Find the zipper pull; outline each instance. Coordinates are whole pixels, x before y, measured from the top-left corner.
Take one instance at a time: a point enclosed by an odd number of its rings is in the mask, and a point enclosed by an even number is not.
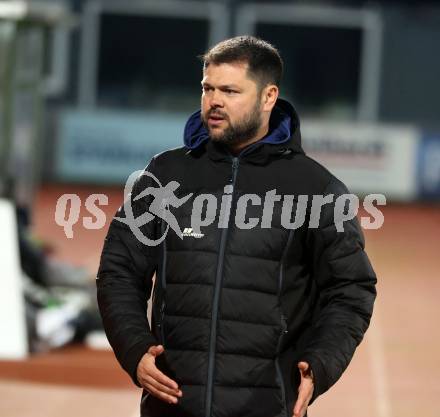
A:
[[[165,304],[165,300],[162,299],[161,304],[159,310],[159,319],[157,325],[159,328],[160,326],[161,328],[164,317]]]
[[[286,334],[288,333],[287,319],[285,315],[283,315],[285,314],[281,315],[281,317],[283,333]]]
[[[237,171],[239,163],[239,161],[238,157],[232,157],[232,171],[231,176],[229,180],[230,183],[234,183],[236,178]]]

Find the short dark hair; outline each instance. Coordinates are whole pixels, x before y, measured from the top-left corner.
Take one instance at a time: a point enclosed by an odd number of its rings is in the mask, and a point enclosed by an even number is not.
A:
[[[211,64],[217,65],[225,63],[242,62],[248,64],[248,76],[256,81],[260,88],[264,87],[268,84],[274,84],[279,87],[281,81],[283,70],[283,61],[277,49],[268,42],[253,36],[238,36],[218,43],[201,56],[205,69]]]

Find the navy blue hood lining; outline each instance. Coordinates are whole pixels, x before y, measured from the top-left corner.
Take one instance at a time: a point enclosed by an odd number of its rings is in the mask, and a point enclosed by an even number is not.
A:
[[[267,135],[256,143],[282,144],[287,143],[293,135],[298,143],[293,144],[298,151],[302,152],[301,145],[301,141],[299,131],[299,119],[292,105],[283,99],[278,99],[274,108],[272,111],[269,123],[269,131]],[[197,148],[202,144],[209,140],[209,135],[207,130],[202,123],[201,114],[201,110],[198,110],[189,117],[184,129],[184,143],[186,147],[192,150]]]

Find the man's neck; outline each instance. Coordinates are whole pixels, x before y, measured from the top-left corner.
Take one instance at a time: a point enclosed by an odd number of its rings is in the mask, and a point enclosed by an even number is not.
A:
[[[245,148],[250,145],[257,142],[266,136],[269,130],[269,126],[267,125],[258,132],[256,136],[244,142],[242,142],[238,144],[228,146],[229,152],[235,156],[236,156]]]

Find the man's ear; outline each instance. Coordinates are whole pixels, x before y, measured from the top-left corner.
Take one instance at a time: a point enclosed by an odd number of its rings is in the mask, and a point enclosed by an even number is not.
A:
[[[277,86],[273,84],[270,84],[263,88],[262,95],[263,112],[264,111],[268,112],[272,111],[273,107],[274,107],[276,102],[279,95],[279,90]]]

